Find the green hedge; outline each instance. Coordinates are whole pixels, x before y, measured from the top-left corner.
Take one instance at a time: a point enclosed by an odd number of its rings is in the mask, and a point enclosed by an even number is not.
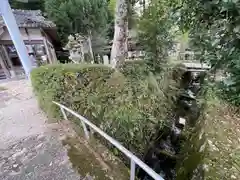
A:
[[[93,65],[86,65],[84,64],[80,66],[79,65],[69,64],[65,65],[61,64],[55,65],[49,65],[34,69],[31,74],[31,78],[33,87],[36,94],[38,98],[40,106],[50,117],[58,117],[59,113],[60,112],[56,110],[56,106],[52,103],[53,100],[59,102],[72,108],[75,110],[80,110],[81,114],[82,112],[89,108],[85,106],[89,97],[87,93],[90,92],[92,94],[99,90],[106,80],[106,79],[110,78],[113,71],[105,66]]]
[[[163,126],[166,113],[169,111],[169,107],[165,104],[167,99],[157,86],[156,81],[152,81],[153,77],[134,81],[125,74],[125,77],[121,72],[116,72],[112,69],[103,65],[79,64],[81,65],[71,64],[57,65],[49,65],[35,69],[31,73],[32,84],[39,101],[39,103],[43,110],[51,117],[59,117],[59,110],[52,102],[52,100],[59,102],[63,104],[89,119],[95,124],[122,143],[128,148],[136,153],[140,156],[144,154],[145,148],[149,146],[150,139],[157,129],[156,130],[156,125],[159,129]]]

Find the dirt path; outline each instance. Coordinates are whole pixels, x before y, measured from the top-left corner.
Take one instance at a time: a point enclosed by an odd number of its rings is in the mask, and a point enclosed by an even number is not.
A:
[[[0,179],[3,180],[72,180],[87,179],[85,178],[81,178],[74,169],[73,169],[68,157],[66,148],[64,148],[60,140],[62,134],[58,131],[54,131],[50,128],[51,126],[46,123],[47,119],[39,109],[36,100],[33,95],[30,84],[27,80],[18,80],[20,81],[15,81],[0,83],[0,86],[6,88],[6,90],[0,89]]]

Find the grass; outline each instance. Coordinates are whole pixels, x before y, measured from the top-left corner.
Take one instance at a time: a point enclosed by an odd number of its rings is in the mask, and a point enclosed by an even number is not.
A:
[[[206,160],[207,164],[210,165],[209,170],[209,175],[214,174],[218,178],[225,177],[231,179],[237,179],[237,177],[240,177],[240,145],[239,147],[240,141],[240,114],[236,112],[238,108],[232,106],[226,103],[216,99],[209,103],[207,112],[206,116],[208,125],[205,126],[205,130],[208,143],[209,147],[209,154]]]
[[[240,118],[239,107],[235,107],[222,100],[218,99],[214,93],[208,96],[202,116],[201,115],[197,123],[193,129],[189,128],[189,132],[190,132],[187,143],[185,143],[183,151],[183,163],[179,163],[177,180],[187,179],[189,176],[193,179],[216,180],[235,180],[239,179],[240,175]]]

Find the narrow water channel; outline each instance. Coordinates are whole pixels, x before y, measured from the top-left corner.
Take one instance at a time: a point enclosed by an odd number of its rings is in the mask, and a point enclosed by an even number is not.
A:
[[[176,179],[176,165],[178,161],[178,156],[180,152],[181,148],[181,144],[184,143],[185,138],[182,132],[186,126],[193,126],[197,120],[199,116],[200,110],[197,104],[196,97],[200,89],[201,85],[200,80],[203,78],[201,73],[191,72],[187,72],[183,75],[182,80],[181,87],[183,91],[178,98],[175,107],[173,107],[172,117],[165,121],[168,123],[163,129],[159,130],[158,134],[152,143],[150,147],[145,155],[144,160],[146,164],[147,164],[163,177],[166,180],[172,180]],[[138,174],[139,179],[144,180],[152,180],[152,178],[146,174],[143,170],[139,169]]]

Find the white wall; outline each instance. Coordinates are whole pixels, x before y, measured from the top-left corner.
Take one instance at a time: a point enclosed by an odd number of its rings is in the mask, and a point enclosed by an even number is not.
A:
[[[28,30],[29,38],[28,35],[26,33],[25,28],[20,28],[20,30],[23,40],[29,40],[30,37],[30,40],[43,40],[43,35],[42,37],[41,30],[39,29],[26,29]],[[8,32],[9,31],[5,31],[1,38],[0,39],[1,40],[11,40],[11,38]]]

